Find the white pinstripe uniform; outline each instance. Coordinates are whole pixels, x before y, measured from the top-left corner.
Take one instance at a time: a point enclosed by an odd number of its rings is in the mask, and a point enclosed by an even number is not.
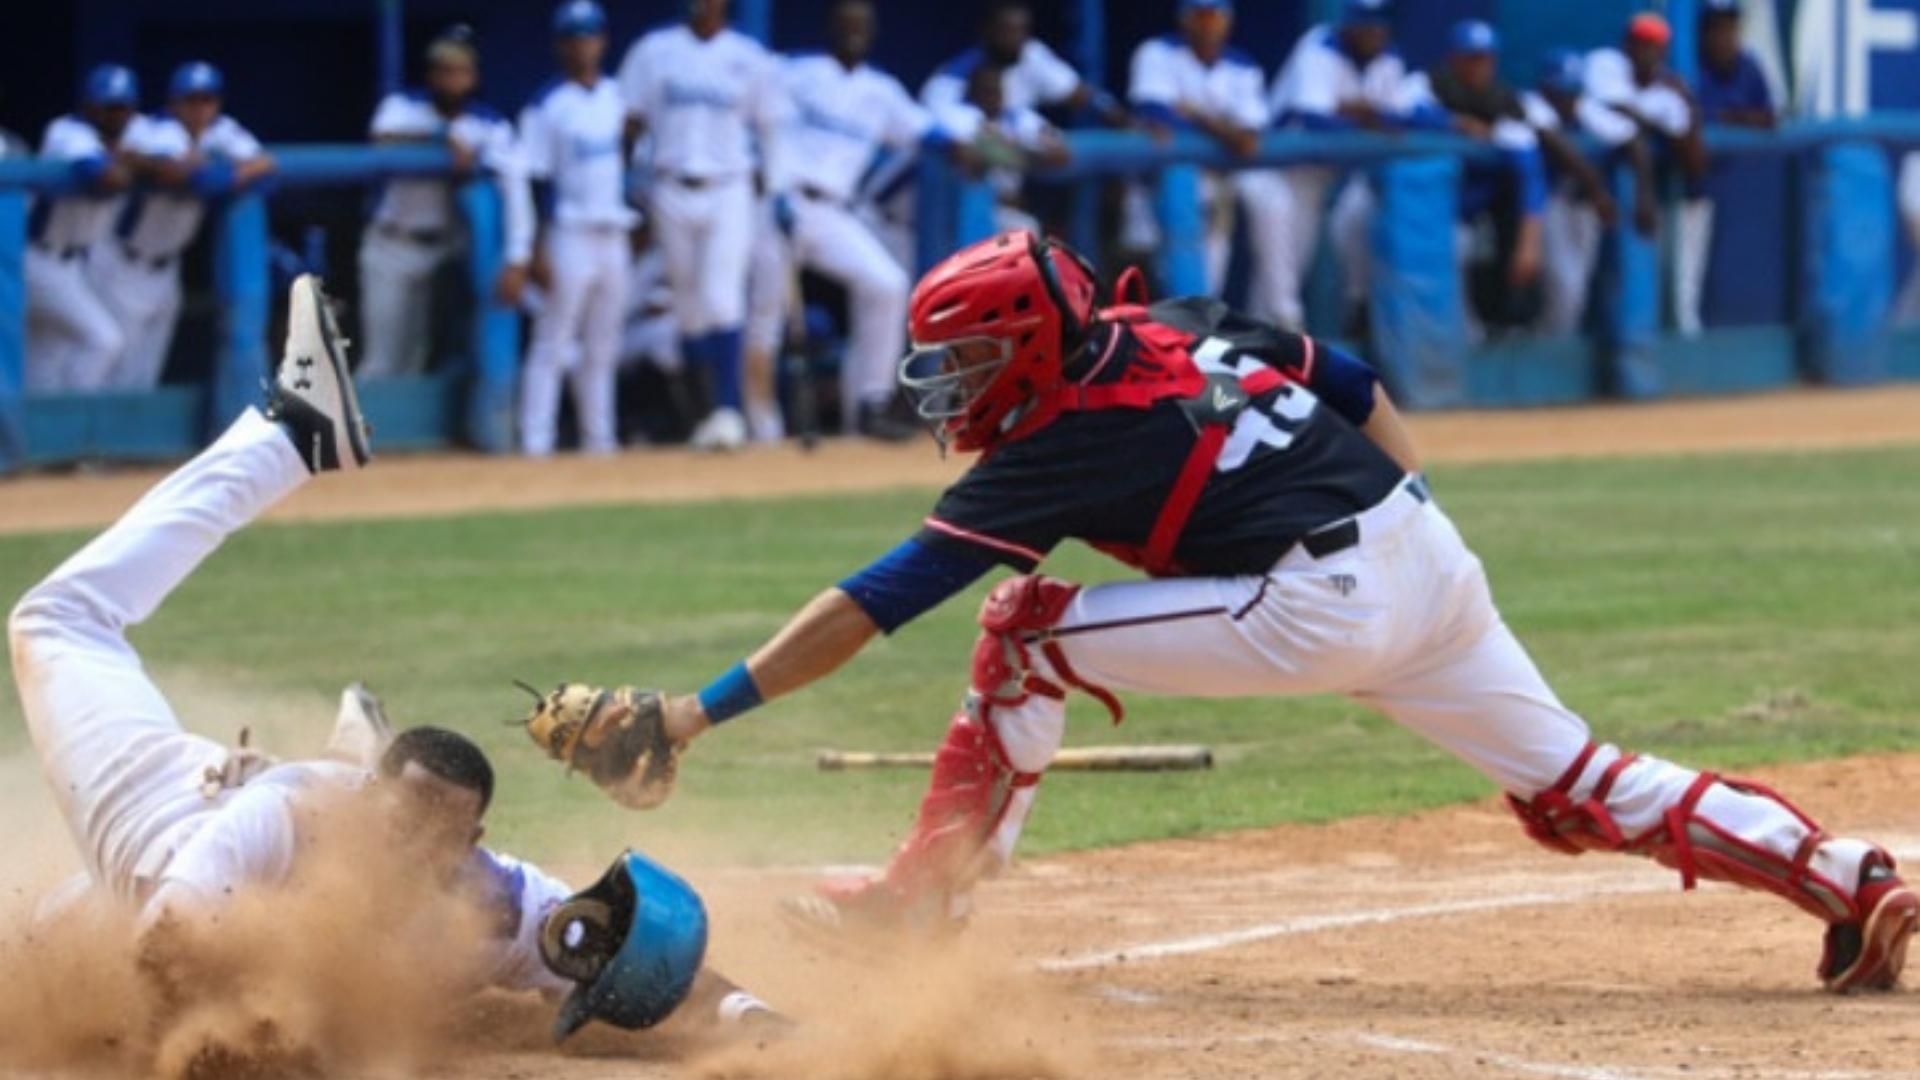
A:
[[[160,383],[181,305],[180,257],[196,236],[205,217],[206,200],[190,191],[140,191],[128,198],[111,233],[98,243],[87,264],[90,278],[124,334],[127,344],[105,384],[108,389],[135,390],[152,388]],[[129,149],[151,157],[221,159],[234,163],[248,161],[263,153],[260,142],[232,117],[222,115],[196,139],[176,118],[160,117],[134,125],[123,139]]]
[[[186,731],[126,637],[127,629],[144,621],[230,535],[307,481],[309,471],[282,427],[249,409],[216,443],[149,492],[118,521],[26,594],[9,618],[9,639],[24,715],[50,787],[83,857],[92,892],[141,909],[144,922],[165,913],[214,915],[236,893],[283,883],[297,869],[310,840],[308,825],[314,796],[364,785],[368,772],[333,761],[288,761],[225,784],[208,784],[207,769],[220,770],[232,752],[220,743]],[[548,972],[538,955],[541,916],[571,893],[567,885],[529,864],[476,848],[469,867],[514,914],[512,935],[477,942],[483,967],[500,988],[562,992],[572,984]]]
[[[1580,197],[1571,178],[1563,178],[1550,190],[1542,224],[1542,256],[1544,300],[1539,329],[1549,334],[1566,335],[1579,331],[1604,232],[1595,207]],[[1629,119],[1583,93],[1574,104],[1575,132],[1594,138],[1611,150],[1636,138],[1637,126]],[[1564,130],[1559,112],[1539,92],[1526,91],[1521,98],[1529,123],[1542,130]]]
[[[385,184],[363,236],[359,254],[361,289],[361,379],[422,374],[427,370],[432,279],[440,266],[459,253],[464,244],[450,181],[430,178],[400,178]],[[423,141],[442,139],[471,151],[481,165],[495,173],[501,186],[505,229],[504,260],[511,266],[530,262],[534,230],[531,205],[512,122],[484,104],[469,101],[454,118],[443,116],[426,93],[416,90],[390,94],[381,101],[369,125],[372,139]]]
[[[756,164],[755,135],[759,136],[760,163],[771,179],[780,176],[777,130],[786,115],[776,59],[752,38],[726,27],[704,40],[682,23],[649,32],[629,48],[618,73],[628,111],[647,126],[649,206],[654,237],[664,253],[680,335],[689,343],[716,335],[736,335],[743,329],[755,214],[753,175]],[[732,337],[721,353],[704,359],[736,369],[716,375],[724,398],[730,377],[737,384],[739,340]]]
[[[1140,109],[1180,109],[1209,116],[1243,129],[1262,131],[1272,120],[1264,96],[1264,74],[1246,53],[1229,47],[1213,65],[1203,63],[1178,33],[1148,40],[1136,48],[1131,61],[1129,91],[1130,100]],[[1232,237],[1231,205],[1221,193],[1222,184],[1247,214],[1257,274],[1283,255],[1288,235],[1285,220],[1269,190],[1273,185],[1267,173],[1251,170],[1238,172],[1224,181],[1210,176],[1204,195],[1210,204],[1219,201],[1220,212],[1211,214],[1207,240],[1208,290],[1217,293],[1223,287]],[[1272,315],[1255,304],[1256,314]]]
[[[529,177],[551,181],[555,208],[544,242],[552,275],[551,289],[535,322],[524,374],[520,416],[523,451],[541,457],[554,451],[560,387],[564,375],[571,383],[585,452],[602,453],[616,451],[615,376],[627,298],[630,261],[629,233],[639,218],[627,202],[623,145],[627,109],[614,80],[601,76],[591,86],[565,79],[554,81],[523,110],[520,121],[521,159]]]
[[[84,193],[36,197],[29,215],[25,272],[27,324],[26,390],[34,394],[95,391],[107,386],[128,340],[86,271],[86,260],[110,229],[121,198]],[[104,166],[112,152],[94,125],[70,114],[53,120],[45,131],[39,156],[87,167]],[[139,141],[141,128],[154,121],[137,115],[121,138]]]
[[[792,259],[844,285],[849,290],[850,340],[842,370],[842,400],[848,407],[884,405],[895,392],[895,365],[904,351],[906,313],[910,282],[906,271],[852,208],[862,174],[882,146],[910,152],[931,128],[933,120],[894,77],[862,62],[850,69],[829,55],[809,55],[788,60],[783,66],[783,86],[794,110],[782,133],[786,174],[778,185],[788,193],[793,235],[784,238],[777,228],[763,229],[756,243],[753,303],[747,330],[748,347],[768,352],[778,348],[787,304],[788,260]]]
[[[1387,49],[1360,68],[1338,45],[1338,28],[1321,24],[1304,33],[1276,77],[1270,97],[1272,111],[1280,126],[1304,126],[1311,118],[1333,117],[1343,103],[1360,100],[1387,114],[1399,111],[1407,72],[1401,56]],[[1324,166],[1304,165],[1274,171],[1283,182],[1272,188],[1288,233],[1283,249],[1291,256],[1275,260],[1266,287],[1256,298],[1255,310],[1297,328],[1304,316],[1300,287],[1315,255],[1323,209],[1338,171]],[[1367,227],[1371,218],[1372,192],[1362,178],[1346,183],[1335,200],[1330,227],[1335,250],[1341,254],[1348,303],[1361,301],[1366,293]]]

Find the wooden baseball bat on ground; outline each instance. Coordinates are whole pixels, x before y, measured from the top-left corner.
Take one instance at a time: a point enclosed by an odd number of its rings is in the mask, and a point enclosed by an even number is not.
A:
[[[1119,746],[1068,748],[1061,751],[1049,767],[1051,771],[1141,772],[1207,770],[1214,764],[1211,748],[1197,745],[1166,745],[1162,746]],[[893,768],[927,769],[933,765],[933,752],[896,753],[829,750],[819,751],[817,765],[822,771]]]

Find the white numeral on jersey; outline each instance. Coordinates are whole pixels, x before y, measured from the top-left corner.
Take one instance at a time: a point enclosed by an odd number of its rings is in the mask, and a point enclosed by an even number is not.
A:
[[[1317,398],[1303,386],[1284,384],[1272,401],[1263,405],[1251,405],[1241,412],[1218,460],[1216,471],[1229,472],[1242,467],[1261,445],[1282,452],[1290,446],[1298,429],[1318,405]],[[1264,365],[1256,358],[1237,354],[1232,345],[1221,338],[1208,337],[1192,353],[1196,365],[1205,373],[1243,378]]]

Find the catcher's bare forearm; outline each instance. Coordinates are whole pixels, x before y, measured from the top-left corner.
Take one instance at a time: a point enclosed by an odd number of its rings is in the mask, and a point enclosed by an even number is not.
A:
[[[1394,405],[1384,386],[1376,385],[1374,389],[1375,399],[1374,409],[1360,430],[1408,473],[1418,473],[1421,469],[1421,460],[1410,431]]]
[[[767,701],[803,688],[833,672],[855,656],[880,630],[871,617],[845,592],[835,587],[824,590],[793,616],[775,636],[750,656],[743,666],[761,701]],[[683,741],[704,732],[713,723],[695,694],[672,697],[667,704],[666,729],[672,737]]]

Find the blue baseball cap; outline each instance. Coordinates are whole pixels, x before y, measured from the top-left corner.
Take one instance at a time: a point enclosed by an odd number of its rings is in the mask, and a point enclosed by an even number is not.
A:
[[[1702,0],[1699,10],[1701,20],[1726,17],[1738,18],[1741,14],[1741,0]]]
[[[558,37],[596,36],[606,33],[607,19],[604,8],[595,0],[568,0],[555,9],[552,26],[553,32]]]
[[[91,69],[83,84],[82,97],[85,104],[97,106],[122,106],[137,107],[139,94],[136,77],[128,67],[116,64],[103,64]]]
[[[1484,20],[1466,19],[1458,22],[1452,27],[1449,38],[1450,50],[1453,54],[1479,55],[1497,53],[1499,49],[1499,38],[1493,26]]]
[[[1217,12],[1229,15],[1233,14],[1234,6],[1231,0],[1181,0],[1178,9],[1178,14],[1182,16],[1197,12]]]
[[[224,78],[219,69],[204,61],[191,61],[180,66],[173,73],[169,82],[169,97],[174,99],[195,95],[211,95],[218,96],[224,94]]]
[[[1385,25],[1390,22],[1392,11],[1392,0],[1343,0],[1340,18],[1340,23],[1345,26]]]
[[[1537,82],[1545,90],[1563,93],[1578,93],[1584,88],[1584,63],[1582,57],[1573,50],[1565,48],[1554,48],[1543,53],[1538,61]]]

